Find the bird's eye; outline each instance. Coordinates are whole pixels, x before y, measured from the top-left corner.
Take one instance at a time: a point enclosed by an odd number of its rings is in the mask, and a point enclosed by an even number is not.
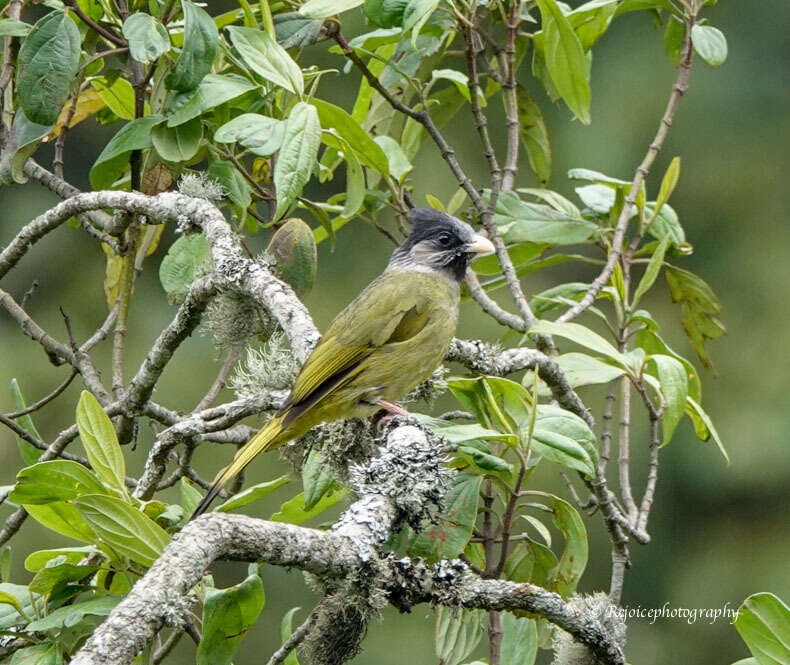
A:
[[[438,242],[443,246],[447,246],[451,244],[452,238],[449,233],[443,232],[438,237]]]

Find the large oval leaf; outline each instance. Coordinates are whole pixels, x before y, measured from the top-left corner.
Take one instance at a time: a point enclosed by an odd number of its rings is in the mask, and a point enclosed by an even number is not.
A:
[[[301,69],[285,50],[270,36],[264,31],[251,28],[230,26],[228,30],[231,42],[247,65],[255,72],[267,80],[300,96],[304,93],[304,82]]]
[[[301,101],[294,106],[287,121],[283,141],[274,170],[274,178],[277,200],[275,219],[279,219],[290,207],[308,181],[315,166],[321,139],[321,126],[315,107]]]
[[[271,155],[281,147],[285,132],[286,122],[258,114],[252,113],[245,113],[222,125],[214,134],[214,140],[221,143],[227,143],[238,142],[256,155],[265,156]]]
[[[203,612],[203,632],[197,653],[197,665],[229,665],[244,635],[255,623],[265,603],[265,596],[262,581],[256,573],[247,577],[241,584],[225,589],[207,589]]]
[[[139,62],[148,63],[152,62],[169,50],[170,46],[170,41],[167,31],[164,26],[151,15],[144,13],[137,13],[128,17],[123,23],[122,31],[129,44],[129,50],[132,57]]]
[[[94,396],[89,391],[83,391],[76,410],[76,422],[84,448],[93,469],[106,486],[116,491],[122,496],[127,497],[125,481],[125,461],[112,423]]]
[[[39,463],[21,470],[18,475],[16,484],[8,497],[10,501],[21,504],[44,504],[60,501],[70,500],[89,493],[103,493],[105,489],[97,477],[89,470],[80,464],[69,460],[52,460]]]
[[[104,148],[91,169],[90,174],[91,186],[96,190],[109,189],[121,175],[127,167],[130,153],[135,150],[142,150],[152,147],[151,134],[153,128],[164,120],[164,116],[153,115],[135,120],[123,126]]]
[[[119,554],[128,556],[131,560],[148,567],[156,560],[170,540],[169,535],[151,519],[130,505],[112,496],[94,494],[80,497],[73,502],[76,509],[88,524],[100,542]]]
[[[38,21],[23,42],[18,55],[19,76],[17,89],[19,93],[21,107],[28,119],[35,123],[46,125],[54,124],[68,96],[79,66],[80,46],[80,36],[77,26],[65,12],[53,11]]]
[[[182,0],[182,7],[185,23],[183,48],[171,74],[166,78],[166,84],[169,89],[181,92],[186,92],[195,89],[211,68],[219,41],[219,33],[213,20],[208,13],[188,0]]]

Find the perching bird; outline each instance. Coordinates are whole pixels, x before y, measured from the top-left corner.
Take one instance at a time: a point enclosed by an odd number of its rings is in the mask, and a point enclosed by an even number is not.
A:
[[[495,248],[487,238],[476,234],[469,224],[436,209],[418,208],[410,211],[408,217],[412,224],[411,234],[393,253],[385,271],[357,296],[334,320],[303,366],[283,407],[235,456],[231,464],[219,472],[207,494],[195,511],[192,518],[203,513],[224,485],[250,463],[259,453],[300,437],[317,424],[341,418],[369,416],[382,409],[395,412],[403,411],[393,403],[429,377],[442,361],[455,331],[458,315],[461,283],[469,263],[477,254],[491,252]]]

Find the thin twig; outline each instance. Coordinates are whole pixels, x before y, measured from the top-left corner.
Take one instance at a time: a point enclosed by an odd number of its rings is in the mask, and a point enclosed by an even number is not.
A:
[[[696,20],[696,13],[687,17],[682,59],[675,82],[673,84],[666,108],[659,124],[658,130],[641,163],[636,169],[630,189],[615,227],[608,259],[601,273],[593,280],[583,298],[559,317],[558,322],[570,321],[590,307],[601,290],[608,282],[623,251],[623,244],[632,208],[653,163],[662,147],[668,131],[671,126],[681,98],[688,89],[689,72],[691,67],[693,52],[691,41],[691,31]]]
[[[309,633],[315,623],[317,616],[317,612],[313,611],[302,624],[293,631],[291,635],[271,657],[266,665],[279,665],[284,662],[290,652],[297,648]]]
[[[37,411],[60,395],[71,383],[74,378],[78,375],[78,371],[72,368],[70,375],[58,386],[50,393],[36,402],[20,410],[5,414],[6,418],[13,420]]]

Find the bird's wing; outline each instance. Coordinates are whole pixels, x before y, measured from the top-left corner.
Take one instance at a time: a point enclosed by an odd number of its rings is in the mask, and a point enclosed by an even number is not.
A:
[[[428,322],[428,312],[424,296],[406,287],[398,279],[391,279],[386,274],[374,282],[353,301],[333,322],[306,362],[295,382],[289,399],[283,410],[291,412],[286,417],[289,421],[314,404],[333,389],[354,375],[354,371],[375,351],[388,344],[405,341],[420,332]]]

